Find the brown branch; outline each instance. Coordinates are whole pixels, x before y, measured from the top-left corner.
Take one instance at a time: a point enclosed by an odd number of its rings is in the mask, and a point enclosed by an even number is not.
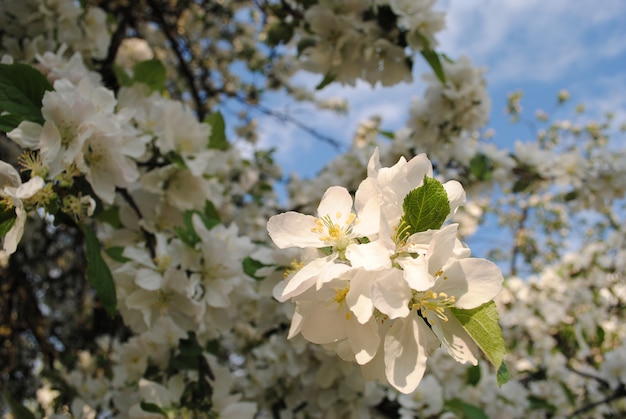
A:
[[[579,417],[578,416],[591,410],[603,404],[608,403],[621,398],[626,397],[626,386],[622,383],[612,394],[603,399],[596,402],[591,403],[576,410],[569,415],[569,418]]]
[[[202,121],[206,114],[204,107],[204,102],[196,85],[195,77],[187,61],[185,60],[180,42],[184,39],[181,37],[177,39],[175,28],[168,22],[164,12],[156,0],[147,0],[147,1],[153,12],[155,18],[161,26],[163,32],[168,40],[173,51],[179,63],[179,68],[189,87],[191,95],[195,104],[198,119]],[[191,55],[191,49],[186,47],[187,52]]]
[[[321,141],[333,147],[337,151],[341,151],[345,149],[345,146],[335,139],[329,136],[320,133],[314,129],[295,118],[289,115],[281,113],[278,113],[260,104],[251,104],[245,98],[237,95],[231,96],[241,103],[264,114],[272,117],[282,122],[289,123],[306,132]]]

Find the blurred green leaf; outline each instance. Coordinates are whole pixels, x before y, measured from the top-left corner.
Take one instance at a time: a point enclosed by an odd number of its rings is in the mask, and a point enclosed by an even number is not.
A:
[[[84,235],[85,239],[87,266],[86,273],[87,279],[94,288],[103,306],[110,315],[114,316],[116,312],[117,297],[114,282],[109,268],[101,254],[100,244],[96,236],[93,232],[87,225],[81,224],[80,227]]]

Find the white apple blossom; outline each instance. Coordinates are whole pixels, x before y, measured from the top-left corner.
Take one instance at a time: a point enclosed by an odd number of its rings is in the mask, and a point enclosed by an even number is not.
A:
[[[11,165],[0,160],[0,203],[3,210],[10,212],[12,208],[15,213],[15,220],[10,228],[5,234],[2,241],[2,247],[0,250],[0,261],[2,265],[6,264],[8,257],[15,252],[24,232],[24,226],[26,221],[28,209],[24,205],[23,201],[33,197],[44,185],[44,180],[37,176],[30,179],[25,183],[23,183],[17,170]]]

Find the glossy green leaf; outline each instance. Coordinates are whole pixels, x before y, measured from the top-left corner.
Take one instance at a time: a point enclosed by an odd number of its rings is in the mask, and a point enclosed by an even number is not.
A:
[[[403,216],[403,221],[410,226],[409,231],[412,234],[432,229],[439,229],[451,211],[447,194],[441,183],[433,178],[425,177],[423,185],[409,192],[405,198],[403,204],[404,215]]]

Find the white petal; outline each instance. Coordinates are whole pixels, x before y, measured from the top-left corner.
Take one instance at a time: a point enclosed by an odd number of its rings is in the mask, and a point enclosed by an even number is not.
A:
[[[346,303],[359,322],[363,324],[370,320],[374,311],[374,305],[371,296],[371,291],[372,283],[377,273],[358,270],[350,280],[350,288],[346,296]]]
[[[163,277],[155,271],[150,269],[140,268],[137,272],[135,279],[135,283],[140,287],[146,290],[153,291],[160,289],[163,285]]]
[[[25,223],[27,218],[23,208],[19,207],[15,207],[16,219],[13,225],[10,229],[5,235],[3,239],[2,245],[2,249],[6,252],[6,255],[11,255],[15,252],[20,241],[23,235]]]
[[[468,309],[475,308],[493,299],[500,291],[502,287],[503,277],[500,269],[493,263],[485,259],[472,258],[458,260],[444,271],[443,275],[438,279],[433,289],[435,292],[445,292],[449,295],[456,297],[456,307],[464,309]]]
[[[427,260],[423,256],[417,257],[419,258],[403,257],[395,260],[402,266],[404,279],[411,288],[417,291],[424,291],[432,287],[435,282],[434,276],[429,273],[428,264]]]
[[[331,262],[325,264],[320,271],[317,277],[316,285],[316,289],[320,290],[324,284],[330,281],[339,277],[346,272],[352,269],[350,266],[344,263],[335,263],[336,255],[332,255],[328,257]]]
[[[435,338],[425,322],[417,318],[417,314],[413,313],[408,318],[396,320],[387,333],[384,340],[385,371],[387,379],[391,385],[401,392],[407,394],[412,392],[416,389],[424,374],[427,358],[427,353],[433,346]]]
[[[477,366],[478,349],[472,338],[465,330],[455,316],[447,313],[448,319],[447,323],[438,318],[430,319],[432,330],[439,339],[446,350],[457,362],[464,363],[469,362]]]
[[[430,161],[427,157],[425,153],[422,153],[409,160],[406,166],[406,175],[411,185],[412,189],[417,187],[421,185],[425,176],[432,177],[433,172],[432,169],[432,165]]]
[[[18,127],[7,133],[7,136],[18,144],[23,148],[32,149],[38,149],[42,130],[42,126],[36,123],[26,121],[22,121],[18,126]]]
[[[458,224],[451,224],[434,233],[427,254],[429,271],[431,275],[435,275],[448,261],[453,254],[454,248],[455,247]]]
[[[301,331],[302,327],[303,318],[302,314],[298,311],[298,307],[297,306],[292,318],[289,332],[288,333],[287,339],[290,339],[297,335]]]
[[[412,296],[411,290],[404,280],[402,271],[395,269],[385,271],[381,272],[379,277],[375,280],[372,286],[372,300],[376,308],[388,316],[392,319],[402,317],[406,317],[409,313],[408,304]]]
[[[317,227],[316,218],[312,216],[290,211],[285,213],[279,214],[271,217],[267,224],[267,229],[269,234],[276,246],[282,249],[290,247],[299,247],[303,248],[308,247],[322,247],[326,245],[319,239],[320,235],[311,231]]]
[[[361,244],[352,244],[347,247],[346,252],[346,258],[350,261],[353,268],[362,268],[366,270],[377,270],[391,268],[391,262],[390,257],[393,252],[387,248],[379,241],[373,241],[373,242]]]
[[[308,341],[318,344],[324,344],[334,342],[338,340],[346,338],[346,323],[349,322],[341,313],[345,313],[345,310],[339,310],[336,303],[325,306],[316,306],[303,315],[302,329],[301,333]]]
[[[447,193],[450,206],[451,214],[455,214],[459,206],[463,206],[466,201],[466,194],[461,184],[458,181],[452,180],[442,184]]]
[[[329,255],[331,256],[316,259],[310,262],[301,269],[295,273],[293,277],[289,280],[282,293],[283,302],[287,299],[298,295],[305,291],[316,283],[317,279],[325,265],[332,263],[336,259],[336,255]]]
[[[26,199],[31,197],[37,193],[44,185],[43,179],[38,176],[34,176],[25,183],[20,186],[17,190],[15,194],[17,198],[22,199]]]
[[[378,326],[377,321],[372,317],[370,321],[362,325],[353,323],[346,328],[347,337],[355,356],[356,362],[360,365],[366,364],[373,359],[378,349],[380,341],[380,337],[378,331]]]
[[[321,218],[329,215],[335,223],[344,224],[344,221],[351,215],[353,201],[350,194],[346,188],[338,186],[329,187],[324,194],[317,209],[318,215]]]
[[[376,177],[379,169],[381,168],[381,164],[379,158],[379,151],[378,147],[376,147],[368,163],[367,170],[367,176],[370,177]]]
[[[0,188],[11,187],[18,188],[21,184],[21,180],[20,176],[18,172],[12,165],[7,163],[3,161],[0,161]]]

